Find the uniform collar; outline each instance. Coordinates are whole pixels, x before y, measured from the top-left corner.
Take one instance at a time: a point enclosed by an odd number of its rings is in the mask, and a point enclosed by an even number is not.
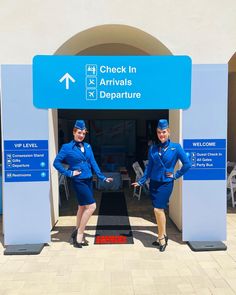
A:
[[[78,142],[74,140],[72,140],[72,144],[74,148],[74,146],[80,147],[82,143],[83,146],[85,144],[82,142]]]
[[[169,146],[170,142],[170,140],[169,138],[166,142],[158,144],[160,145],[158,146],[162,148],[165,149]]]

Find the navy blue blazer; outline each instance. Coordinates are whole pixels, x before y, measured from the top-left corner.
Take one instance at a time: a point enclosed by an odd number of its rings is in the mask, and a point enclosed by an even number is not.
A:
[[[92,177],[92,168],[98,177],[98,178],[104,181],[106,178],[100,170],[96,161],[90,144],[83,142],[84,147],[85,151],[83,154],[80,147],[77,146],[75,141],[73,140],[70,142],[62,145],[62,146],[53,163],[54,167],[62,174],[68,177],[72,177],[78,179],[86,179]],[[82,173],[76,176],[73,176],[73,170],[80,170]],[[63,161],[69,165],[69,167],[67,170],[63,165]]]
[[[145,170],[143,177],[139,179],[138,184],[142,185],[149,179],[162,182],[168,182],[173,181],[173,178],[166,176],[166,172],[170,172],[174,174],[174,179],[177,179],[187,172],[190,167],[191,167],[190,162],[186,154],[180,144],[168,141],[168,145],[165,150],[160,151],[161,145],[152,145],[149,150],[148,160],[148,164]],[[174,173],[174,169],[176,164],[179,159],[182,164],[182,168]]]

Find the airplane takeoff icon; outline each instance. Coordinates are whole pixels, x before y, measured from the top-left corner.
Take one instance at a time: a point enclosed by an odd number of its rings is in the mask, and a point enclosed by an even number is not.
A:
[[[86,100],[97,100],[97,90],[95,89],[87,89],[86,92]]]
[[[95,92],[96,91],[89,91],[89,97],[94,98]]]

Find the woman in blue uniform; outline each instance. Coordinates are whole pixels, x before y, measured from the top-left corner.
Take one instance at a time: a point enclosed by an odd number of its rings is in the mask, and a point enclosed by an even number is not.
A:
[[[72,234],[73,243],[75,247],[80,248],[89,244],[83,237],[86,224],[96,208],[95,198],[93,198],[92,169],[100,179],[107,182],[112,182],[113,178],[106,178],[101,172],[94,157],[91,145],[85,142],[84,141],[87,131],[84,120],[77,120],[74,126],[73,133],[74,140],[66,144],[63,144],[53,163],[54,167],[62,174],[71,178],[76,194],[78,202],[77,221],[76,230]],[[67,163],[69,165],[68,170],[64,168],[63,163]]]
[[[158,121],[157,130],[157,136],[160,142],[159,144],[150,146],[148,158],[149,161],[143,176],[139,181],[132,184],[136,187],[144,185],[147,180],[150,179],[150,193],[158,228],[158,241],[153,242],[153,245],[158,246],[161,252],[165,251],[169,237],[166,234],[166,219],[164,209],[166,209],[173,189],[174,181],[179,178],[185,173],[187,172],[190,167],[190,162],[180,144],[171,142],[169,138],[170,132],[168,121],[164,119]],[[174,173],[174,169],[178,160],[182,162],[182,167]]]

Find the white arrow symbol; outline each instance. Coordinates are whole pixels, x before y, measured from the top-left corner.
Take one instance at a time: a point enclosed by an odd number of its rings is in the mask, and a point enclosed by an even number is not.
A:
[[[69,73],[67,73],[62,77],[61,78],[59,81],[61,84],[65,79],[66,81],[66,88],[68,91],[69,87],[69,80],[71,80],[74,84],[75,80]]]

